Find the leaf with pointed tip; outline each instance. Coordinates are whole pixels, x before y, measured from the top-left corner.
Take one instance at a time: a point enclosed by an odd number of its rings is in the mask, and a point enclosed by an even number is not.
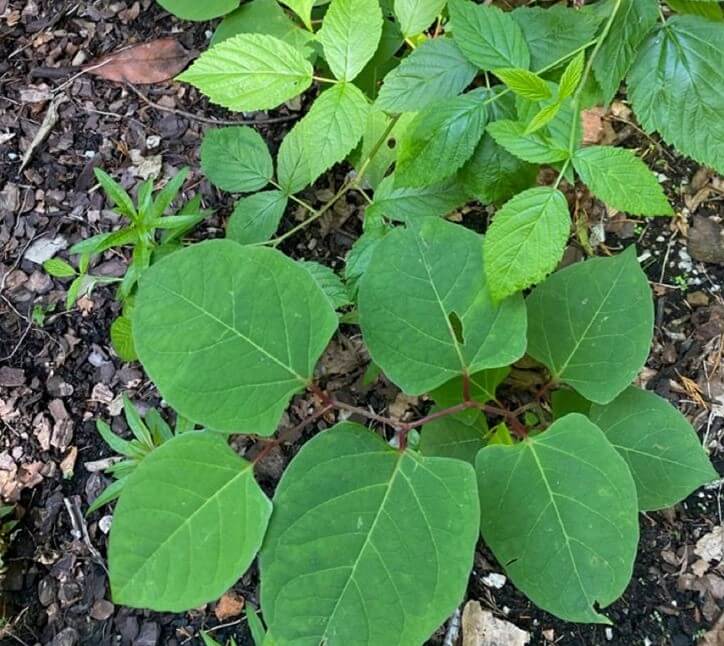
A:
[[[137,352],[145,369],[167,402],[182,415],[214,431],[272,435],[291,396],[309,384],[316,363],[337,327],[337,317],[327,299],[307,271],[278,251],[269,248],[243,246],[229,240],[208,240],[171,254],[149,268],[141,278],[133,314],[133,332]]]
[[[418,35],[428,28],[440,14],[445,6],[447,0],[394,0],[394,14],[399,22],[401,30],[404,36],[409,37]]]
[[[525,350],[525,312],[520,294],[493,305],[483,269],[483,240],[481,236],[458,225],[436,218],[426,218],[404,228],[393,230],[377,245],[368,268],[362,277],[358,302],[361,328],[371,356],[389,378],[409,394],[423,394],[462,374],[507,365],[521,357]]]
[[[518,95],[531,100],[537,101],[549,99],[552,95],[551,90],[547,82],[536,74],[525,69],[515,68],[498,68],[492,71],[511,91]]]
[[[209,432],[193,432],[175,437],[150,453],[125,480],[119,502],[114,513],[109,546],[109,568],[113,601],[127,606],[161,611],[180,612],[203,605],[220,597],[251,564],[262,541],[272,509],[271,503],[254,480],[252,464],[238,457],[228,446],[223,437]]]
[[[698,487],[717,478],[718,474],[712,466],[693,428],[683,415],[667,401],[653,393],[631,386],[610,403],[602,406],[594,404],[591,409],[590,417],[603,431],[609,440],[627,462],[637,486],[639,507],[643,511],[656,510],[672,506],[685,498]]]
[[[528,354],[548,367],[554,378],[571,386],[587,399],[602,404],[609,403],[629,385],[643,366],[648,356],[653,334],[653,302],[647,278],[641,269],[632,246],[619,255],[609,258],[595,258],[569,266],[555,273],[534,289],[527,300],[528,316]]]
[[[227,238],[244,245],[260,243],[270,239],[276,231],[287,206],[287,197],[281,192],[276,190],[260,192],[243,198],[238,201],[227,223],[226,234]]]
[[[457,460],[423,457],[413,451],[398,452],[365,427],[345,422],[316,436],[300,450],[282,477],[274,498],[275,510],[260,558],[262,610],[271,632],[279,643],[324,644],[331,646],[363,646],[369,644],[422,644],[463,599],[473,558],[478,528],[478,511],[474,472],[470,465]],[[411,568],[410,563],[425,563],[425,568]]]
[[[565,160],[568,156],[568,150],[555,143],[539,132],[526,134],[526,126],[522,123],[510,120],[499,120],[487,125],[487,131],[499,145],[518,158],[531,163],[550,163]]]
[[[490,445],[480,451],[476,460],[481,507],[481,533],[514,584],[538,606],[567,621],[605,623],[611,622],[595,609],[595,605],[605,608],[622,594],[630,580],[638,541],[638,515],[635,484],[626,464],[599,429],[581,414],[571,414],[555,422],[544,432],[512,446]]]
[[[285,5],[291,9],[302,21],[307,29],[311,32],[312,28],[311,16],[312,10],[315,4],[315,0],[279,0]]]
[[[202,170],[212,184],[223,190],[236,193],[257,191],[268,184],[274,173],[273,161],[265,142],[258,132],[247,126],[211,129],[204,134],[200,153]]]

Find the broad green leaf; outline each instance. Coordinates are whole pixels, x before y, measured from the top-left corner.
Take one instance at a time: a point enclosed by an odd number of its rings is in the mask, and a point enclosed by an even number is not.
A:
[[[287,198],[281,191],[274,190],[256,193],[238,200],[227,224],[226,233],[227,238],[244,245],[260,243],[270,239],[276,231],[287,206]]]
[[[563,73],[560,80],[558,97],[559,101],[564,98],[572,96],[580,83],[584,67],[585,59],[585,55],[582,51],[570,61]]]
[[[527,299],[528,315],[528,354],[548,367],[554,379],[570,385],[589,400],[603,404],[610,402],[628,386],[643,366],[649,353],[653,332],[653,302],[647,278],[639,266],[633,246],[612,258],[597,258],[574,264],[555,273],[535,289]]]
[[[110,582],[114,602],[122,605],[159,611],[180,612],[197,607],[220,597],[250,565],[261,545],[272,509],[271,503],[254,480],[252,464],[240,458],[227,445],[224,437],[209,432],[193,432],[175,437],[150,453],[128,477],[113,517],[109,549]]]
[[[316,363],[337,326],[337,318],[327,299],[308,272],[278,251],[263,247],[247,247],[228,240],[208,240],[174,253],[152,266],[142,276],[133,314],[133,332],[138,354],[144,367],[166,401],[181,414],[195,422],[217,431],[266,435],[273,433],[290,397],[308,384]]]
[[[301,261],[300,264],[308,271],[327,298],[334,309],[339,309],[351,304],[349,293],[341,278],[337,275],[333,269],[314,261]]]
[[[631,150],[609,146],[591,146],[577,150],[573,157],[573,166],[583,181],[596,196],[615,209],[638,215],[673,215],[673,211],[657,179],[644,163]]]
[[[462,601],[472,563],[479,524],[474,472],[470,465],[457,460],[423,457],[413,451],[397,452],[371,431],[356,424],[344,423],[316,436],[301,449],[284,474],[274,496],[275,511],[260,555],[262,612],[277,643],[340,646],[361,646],[391,644],[422,644]]]
[[[567,621],[610,623],[595,607],[606,608],[622,594],[631,577],[638,542],[638,522],[635,484],[626,464],[599,429],[581,414],[571,414],[557,421],[546,431],[513,446],[489,445],[480,451],[476,460],[481,508],[481,529],[483,537],[514,584],[538,606]]]
[[[196,87],[214,103],[235,111],[249,111],[271,109],[303,92],[311,85],[313,69],[301,52],[282,40],[265,34],[240,34],[225,40],[202,54],[178,79]]]
[[[301,51],[313,38],[313,34],[306,30],[301,28],[289,17],[276,0],[253,0],[243,4],[237,9],[225,17],[216,29],[210,43],[212,47],[229,38],[242,33],[258,33],[270,35],[288,43]]]
[[[476,74],[476,68],[467,61],[458,47],[451,39],[437,38],[426,41],[405,58],[398,67],[391,71],[385,78],[376,102],[377,107],[391,113],[411,112],[418,111],[436,101],[456,96],[472,81]]]
[[[483,238],[472,231],[437,218],[425,218],[408,227],[395,229],[380,242],[361,281],[358,302],[361,328],[371,356],[389,378],[408,394],[423,394],[462,374],[507,365],[520,358],[525,350],[525,311],[519,294],[494,306],[487,286],[483,265]]]
[[[447,0],[394,0],[394,14],[399,22],[402,33],[406,37],[410,37],[419,34],[428,28],[442,12]]]
[[[710,20],[724,20],[724,11],[718,2],[711,0],[666,0],[667,4],[678,13],[698,15]]]
[[[169,12],[182,19],[196,21],[205,21],[213,19],[228,13],[237,8],[239,4],[239,0],[204,0],[202,3],[197,0],[157,0],[160,5]]]
[[[349,290],[354,297],[356,297],[359,281],[368,268],[375,250],[381,241],[388,234],[388,230],[385,226],[364,232],[355,242],[345,258],[345,280]]]
[[[368,211],[379,212],[390,219],[404,222],[422,217],[444,216],[466,202],[468,198],[467,193],[459,182],[454,177],[425,187],[395,187],[395,174],[385,178],[376,190],[372,204],[368,207]]]
[[[314,182],[322,173],[347,157],[351,150],[356,146],[365,130],[369,108],[367,100],[357,87],[348,83],[339,83],[321,93],[307,113],[286,136],[280,147],[278,158],[278,173],[280,185],[288,194],[292,194],[305,186]]]
[[[472,156],[461,169],[460,179],[467,191],[484,204],[499,203],[535,184],[538,171],[537,167],[521,160],[496,143],[489,134],[485,134],[478,144]]]
[[[335,76],[340,80],[351,81],[358,75],[375,53],[382,33],[382,13],[377,0],[332,0],[323,21],[322,27],[316,36],[322,45],[327,63]]]
[[[601,428],[609,440],[627,462],[637,486],[639,508],[643,511],[661,509],[672,506],[685,498],[698,487],[717,478],[718,474],[712,466],[692,426],[680,412],[666,400],[651,392],[631,386],[609,404],[603,406],[594,404],[591,410],[591,420]]]
[[[136,360],[138,358],[136,353],[132,333],[132,327],[131,320],[125,316],[119,316],[113,322],[110,328],[110,336],[113,347],[120,359],[127,362]]]
[[[572,9],[560,4],[548,8],[532,7],[521,7],[509,13],[521,29],[530,51],[531,69],[541,70],[587,43],[593,38],[600,22],[600,18],[590,13]]]
[[[496,400],[496,391],[498,387],[505,379],[511,370],[508,366],[480,371],[470,376],[470,398],[483,404]],[[463,377],[457,377],[430,392],[431,397],[440,407],[448,407],[453,406],[463,401]]]
[[[613,99],[636,56],[641,44],[658,20],[658,0],[622,0],[609,32],[593,62],[593,72],[603,92],[604,100],[607,104]],[[613,3],[609,2],[609,8],[613,9]]]
[[[666,142],[692,158],[719,171],[724,173],[724,129],[713,124],[719,124],[724,110],[724,49],[720,45],[722,34],[722,25],[694,16],[675,16],[667,21],[665,26],[652,33],[643,45],[627,79],[630,99],[639,122],[647,132],[657,130]]]
[[[526,134],[526,126],[522,123],[510,120],[499,120],[487,125],[487,131],[497,143],[510,153],[523,160],[532,163],[550,163],[565,160],[568,156],[567,149],[555,143],[543,134],[539,132]]]
[[[308,30],[312,32],[311,12],[315,4],[315,0],[279,0],[285,5],[291,9],[302,21]]]
[[[563,256],[570,232],[571,223],[566,198],[561,192],[551,187],[535,187],[520,193],[507,202],[495,215],[487,231],[484,244],[485,270],[493,299],[500,300],[539,282],[557,267]]]
[[[484,131],[487,120],[487,111],[480,92],[474,92],[434,103],[417,114],[405,131],[399,142],[395,176],[395,187],[423,187],[445,180],[455,173],[472,155]]]
[[[43,262],[43,268],[45,272],[54,277],[59,278],[70,278],[76,276],[78,272],[66,261],[59,258],[52,258]]]
[[[551,393],[551,407],[554,419],[558,419],[572,413],[579,413],[590,417],[592,403],[583,397],[574,390],[570,389],[558,388]]]
[[[205,133],[200,152],[202,170],[212,184],[223,190],[236,193],[257,191],[268,184],[274,173],[273,162],[265,141],[257,131],[247,126],[210,129]]]
[[[477,452],[486,445],[489,433],[486,417],[484,413],[476,409],[472,409],[461,413],[445,416],[424,425],[421,430],[419,450],[423,455],[450,458],[464,461],[474,465]],[[434,407],[429,413],[439,412],[440,407]]]
[[[490,5],[479,5],[469,0],[450,0],[448,7],[450,13],[451,25],[454,39],[467,58],[479,68],[483,70],[492,70],[498,68],[518,68],[529,69],[530,54],[521,30],[509,13],[504,12],[498,8]]]
[[[536,74],[525,69],[509,68],[498,68],[492,71],[506,86],[516,94],[525,98],[536,101],[551,98],[552,94],[547,82]]]

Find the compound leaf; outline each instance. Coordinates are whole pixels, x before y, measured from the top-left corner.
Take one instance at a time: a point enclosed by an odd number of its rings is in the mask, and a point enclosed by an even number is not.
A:
[[[451,39],[437,38],[426,41],[416,49],[385,77],[377,99],[376,104],[380,109],[394,113],[418,111],[434,102],[442,99],[456,96],[472,81],[476,74],[476,68],[467,61],[458,47]]]
[[[647,132],[657,130],[666,142],[699,162],[724,173],[724,129],[714,124],[719,124],[724,110],[724,49],[716,44],[721,42],[722,25],[696,16],[674,16],[648,37],[631,69],[627,80],[631,102],[639,122]],[[709,128],[701,124],[713,124]]]
[[[447,1],[448,0],[394,0],[394,13],[399,22],[402,33],[405,37],[410,37],[419,34],[429,27],[442,11]]]
[[[263,242],[271,238],[276,231],[287,206],[287,197],[280,191],[273,190],[260,192],[238,200],[227,224],[226,233],[227,238],[244,245]]]
[[[676,504],[700,486],[718,477],[691,425],[681,413],[667,401],[653,393],[631,386],[609,404],[603,406],[594,404],[591,410],[591,420],[601,428],[609,440],[627,462],[637,487],[639,508],[643,511],[662,509]]]
[[[625,462],[598,428],[582,415],[571,414],[555,422],[544,432],[512,446],[490,445],[480,451],[476,460],[481,508],[481,533],[514,584],[538,606],[567,621],[610,623],[594,606],[606,607],[620,596],[630,581],[638,540],[638,522],[635,484]]]
[[[644,163],[630,150],[608,146],[591,146],[577,150],[572,159],[574,167],[583,181],[595,195],[611,207],[637,215],[673,215],[673,211],[657,179]]]
[[[162,7],[174,15],[185,20],[200,21],[205,21],[213,19],[228,13],[237,8],[239,4],[239,0],[206,0],[202,3],[197,0],[157,0]]]
[[[395,174],[395,185],[403,187],[421,187],[444,180],[455,173],[471,156],[484,131],[487,120],[487,112],[480,92],[474,92],[434,103],[417,114],[409,125],[400,139]]]
[[[303,92],[311,85],[313,69],[301,52],[282,40],[265,34],[240,34],[225,40],[202,54],[178,79],[187,82],[196,87],[214,103],[235,111],[249,111],[271,109]]]
[[[510,14],[490,5],[485,6],[476,4],[470,0],[451,0],[448,5],[454,39],[467,58],[479,68],[483,70],[492,70],[496,68],[519,68],[528,69],[530,62],[530,54],[521,30]]]
[[[382,33],[382,13],[377,0],[332,0],[323,21],[323,25],[317,36],[324,50],[325,58],[331,70],[338,79],[350,81],[358,75],[375,53]]]
[[[602,404],[610,402],[628,386],[643,366],[648,355],[653,333],[653,303],[647,279],[636,259],[634,246],[612,258],[596,258],[567,267],[555,273],[534,289],[527,300],[528,314],[528,353],[549,368],[554,379],[567,383],[589,400]]]
[[[168,441],[145,457],[126,480],[113,519],[109,550],[110,581],[114,602],[133,607],[160,611],[179,612],[197,607],[220,597],[250,565],[263,539],[273,506],[254,479],[252,465],[239,457],[228,447],[223,437],[209,432],[194,432],[180,435]]]
[[[568,151],[539,132],[527,133],[525,124],[516,121],[504,119],[488,124],[487,131],[498,144],[517,157],[525,161],[533,163],[550,163],[565,160],[568,156]]]
[[[571,225],[566,198],[561,192],[551,187],[536,187],[525,191],[512,198],[496,213],[486,234],[484,246],[485,268],[493,298],[499,300],[539,282],[555,269],[563,256]]]
[[[200,153],[202,170],[212,184],[223,190],[230,192],[251,192],[259,190],[268,184],[274,174],[273,161],[265,142],[257,131],[247,126],[214,129],[207,131],[204,136]]]
[[[337,327],[337,317],[327,299],[308,272],[278,251],[268,248],[243,246],[229,240],[208,240],[171,254],[152,266],[142,275],[133,315],[133,331],[137,352],[145,369],[167,402],[186,418],[216,431],[265,435],[273,433],[291,396],[309,383],[317,360]]]
[[[458,225],[436,218],[424,218],[407,227],[393,230],[377,245],[368,268],[361,279],[358,303],[361,328],[372,358],[388,377],[410,395],[427,392],[464,373],[507,365],[520,358],[525,350],[525,313],[520,294],[494,305],[487,286],[483,265],[483,241],[481,236]]]
[[[366,428],[346,422],[314,437],[298,453],[281,479],[274,498],[275,510],[261,555],[262,588],[261,595],[263,614],[275,639],[281,643],[326,644],[330,646],[365,646],[371,644],[422,644],[462,600],[472,563],[478,528],[478,508],[474,471],[470,465],[456,460],[422,457],[411,451],[398,452]],[[425,563],[425,567],[411,568],[411,563]]]

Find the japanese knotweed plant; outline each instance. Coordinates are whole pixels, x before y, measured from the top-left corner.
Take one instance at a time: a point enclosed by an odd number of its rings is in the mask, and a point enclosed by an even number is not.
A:
[[[689,423],[669,402],[632,384],[648,357],[654,322],[651,290],[632,246],[613,257],[591,258],[556,271],[572,232],[568,203],[559,186],[581,182],[612,209],[641,216],[668,216],[673,212],[656,178],[630,149],[581,145],[581,109],[611,100],[624,78],[639,123],[699,162],[724,169],[721,24],[699,15],[674,15],[654,0],[607,0],[582,8],[523,8],[510,12],[464,0],[336,0],[317,8],[311,0],[286,0],[291,14],[271,0],[252,0],[227,19],[219,41],[181,76],[217,103],[239,112],[273,108],[307,90],[315,82],[328,85],[284,138],[274,161],[261,136],[248,126],[210,130],[201,147],[201,166],[212,184],[242,195],[228,223],[227,239],[203,241],[169,255],[142,273],[131,323],[138,358],[168,404],[207,430],[174,436],[144,458],[127,478],[115,511],[109,551],[112,594],[117,603],[166,611],[184,611],[219,597],[260,555],[261,611],[268,628],[264,644],[409,645],[422,644],[463,600],[477,540],[481,534],[514,584],[543,609],[572,622],[608,622],[602,610],[621,595],[630,579],[638,541],[638,512],[668,507],[717,476]],[[435,407],[419,420],[401,421],[341,402],[315,375],[315,366],[338,327],[340,306],[346,321],[358,325],[375,367],[408,395],[427,395]],[[254,479],[253,468],[279,441],[271,438],[252,463],[228,447],[228,433],[272,437],[292,397],[308,389],[316,408],[300,427],[340,410],[374,421],[378,431],[345,421],[310,439],[292,460],[270,500]],[[319,218],[351,189],[368,198],[363,233],[349,252],[343,277],[328,268],[289,259],[278,245]],[[355,167],[326,204],[312,206],[297,195],[342,159]],[[484,235],[442,217],[473,201],[500,205]],[[303,222],[276,233],[290,200],[310,213]],[[670,3],[670,9],[719,14],[717,3]],[[556,169],[551,185],[535,186],[540,164]],[[388,443],[379,427],[397,431]]]

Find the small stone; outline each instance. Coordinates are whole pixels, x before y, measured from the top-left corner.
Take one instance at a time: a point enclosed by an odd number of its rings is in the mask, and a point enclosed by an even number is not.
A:
[[[68,245],[67,240],[61,236],[57,236],[51,239],[46,237],[37,240],[29,246],[24,255],[24,258],[39,265],[53,257],[59,251],[66,249]]]
[[[70,627],[64,629],[56,635],[54,639],[50,642],[51,646],[74,646],[78,644],[79,636],[77,629]]]
[[[611,628],[610,627],[606,627],[604,633],[605,631],[605,636],[607,641],[612,641],[613,639],[613,632]]]
[[[54,397],[63,398],[71,396],[74,391],[73,387],[62,379],[59,375],[53,375],[47,380],[46,387],[49,394]]]
[[[530,634],[507,621],[499,619],[489,611],[483,609],[478,601],[469,601],[464,607],[462,619],[462,631],[463,635],[462,646],[523,646],[530,642]]]
[[[716,526],[713,531],[705,535],[698,540],[693,552],[702,559],[709,562],[716,561],[721,561],[724,557],[724,526]]]
[[[488,587],[496,589],[500,589],[504,586],[508,579],[504,575],[497,573],[493,572],[482,578],[482,582]]]
[[[111,617],[115,610],[114,604],[107,600],[102,599],[95,602],[90,611],[90,617],[97,621],[104,621]]]
[[[13,368],[6,366],[0,367],[0,386],[7,387],[17,387],[23,385],[25,382],[25,375],[24,370],[17,368]]]
[[[47,273],[35,270],[30,276],[25,286],[27,289],[36,294],[47,294],[53,287],[53,282],[51,278]]]
[[[157,646],[160,635],[160,628],[158,624],[154,622],[143,622],[139,635],[133,642],[133,646]]]
[[[222,622],[239,616],[244,608],[245,598],[232,590],[224,594],[218,602],[214,610],[214,613],[217,619]]]
[[[697,261],[710,263],[724,264],[724,227],[712,219],[699,216],[695,216],[694,221],[694,225],[690,228],[688,238],[688,250],[690,255]]]

